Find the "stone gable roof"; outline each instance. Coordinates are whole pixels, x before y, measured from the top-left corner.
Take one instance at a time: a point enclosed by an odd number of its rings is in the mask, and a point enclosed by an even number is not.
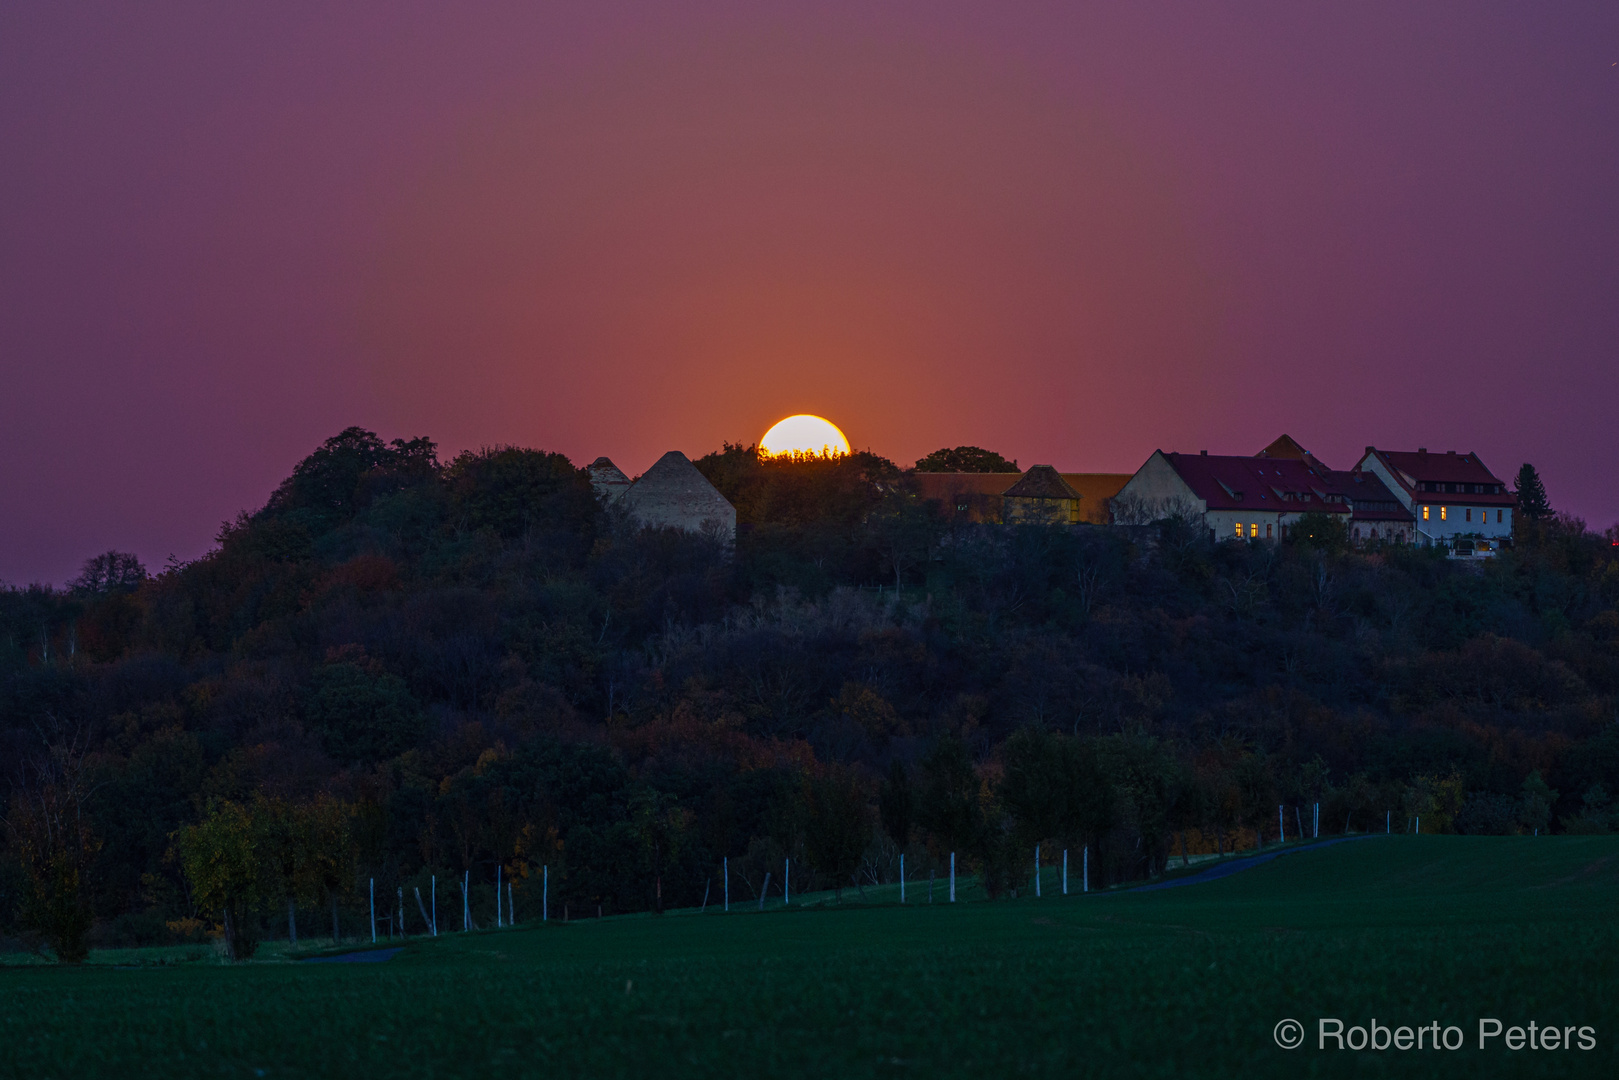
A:
[[[585,468],[597,497],[605,503],[610,504],[623,494],[631,485],[630,479],[607,456],[601,456]]]
[[[670,450],[628,488],[617,502],[635,519],[645,525],[674,527],[690,531],[720,530],[726,537],[735,537],[736,510],[682,452]]]
[[[1034,465],[1015,483],[1004,492],[1004,498],[1066,499],[1077,500],[1081,497],[1062,477],[1052,465]]]

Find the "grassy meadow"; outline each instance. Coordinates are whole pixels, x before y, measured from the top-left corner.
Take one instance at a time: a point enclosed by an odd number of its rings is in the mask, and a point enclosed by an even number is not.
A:
[[[585,920],[413,940],[388,963],[305,964],[270,946],[252,964],[225,966],[204,949],[98,953],[83,967],[0,965],[0,1075],[21,1077],[590,1076],[796,1077],[801,1076],[1613,1076],[1619,1025],[1619,837],[1391,837],[1298,852],[1216,881],[1163,890],[1063,896],[1050,876],[1040,898],[945,904],[942,884],[929,906],[924,881],[901,908],[894,889],[845,892],[841,906],[820,895],[717,911]],[[1316,1051],[1316,1017],[1359,1023],[1458,1025],[1467,1036],[1462,1051]],[[1594,1026],[1596,1050],[1475,1050],[1480,1016],[1521,1024]],[[1309,1033],[1303,1049],[1278,1049],[1272,1029],[1283,1018],[1299,1018]]]

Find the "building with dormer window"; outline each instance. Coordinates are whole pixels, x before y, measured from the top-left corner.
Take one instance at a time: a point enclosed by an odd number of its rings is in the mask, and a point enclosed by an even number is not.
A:
[[[1376,475],[1412,515],[1418,544],[1443,546],[1461,554],[1491,555],[1499,545],[1511,539],[1516,496],[1488,469],[1474,452],[1429,453],[1424,447],[1414,452],[1386,451],[1368,446],[1357,468]]]
[[[1312,512],[1340,516],[1347,530],[1354,510],[1338,474],[1308,456],[1295,458],[1210,455],[1205,451],[1195,455],[1156,450],[1114,499],[1115,519],[1128,523],[1143,522],[1173,515],[1198,516],[1213,539],[1276,540],[1286,539],[1299,517]]]

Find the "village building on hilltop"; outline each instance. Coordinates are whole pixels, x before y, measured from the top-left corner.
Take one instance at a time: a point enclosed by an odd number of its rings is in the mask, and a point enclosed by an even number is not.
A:
[[[1340,521],[1353,545],[1377,542],[1444,546],[1455,556],[1492,556],[1511,535],[1515,495],[1473,454],[1383,451],[1370,446],[1350,471],[1334,470],[1285,433],[1251,457],[1155,451],[1135,474],[1061,473],[1051,465],[1037,465],[1021,473],[911,473],[910,478],[919,496],[954,521],[996,524],[1145,524],[1171,516],[1196,520],[1212,539],[1285,541],[1306,514],[1323,514]],[[736,538],[735,509],[683,453],[671,450],[634,481],[604,456],[585,469],[602,505],[617,507],[641,524]]]
[[[1047,465],[1034,465],[1002,495],[1002,519],[1007,524],[1078,524],[1081,520],[1080,511],[1081,495],[1066,483],[1054,467]]]
[[[937,473],[917,472],[910,475],[922,500],[937,503],[945,516],[959,522],[1000,523],[1033,520],[1027,515],[1044,513],[1048,508],[1028,500],[1041,500],[1049,497],[1033,494],[1037,487],[1057,492],[1056,500],[1072,500],[1059,509],[1065,523],[1110,524],[1110,502],[1130,478],[1132,474],[1086,473],[1060,473],[1050,466],[1036,466],[1024,473]],[[1012,489],[1023,485],[1028,479],[1030,486],[1014,497]],[[1055,477],[1063,488],[1051,484],[1049,477]],[[1023,500],[1009,504],[1008,498]]]
[[[1311,512],[1340,516],[1347,526],[1353,508],[1331,472],[1304,458],[1273,458],[1200,454],[1194,455],[1157,450],[1124,487],[1115,501],[1116,514],[1126,523],[1140,523],[1175,515],[1200,518],[1212,538],[1283,540],[1300,517]]]
[[[1376,476],[1412,519],[1418,544],[1448,546],[1455,553],[1489,557],[1512,535],[1515,494],[1483,464],[1475,452],[1431,454],[1423,447],[1414,452],[1383,451],[1369,445],[1356,469]]]
[[[1285,433],[1253,457],[1155,452],[1115,499],[1115,517],[1124,523],[1141,522],[1177,513],[1200,518],[1212,538],[1285,540],[1305,513],[1329,514],[1341,521],[1352,544],[1376,541],[1415,543],[1414,516],[1376,472],[1359,466],[1347,472],[1332,469]]]
[[[605,505],[621,508],[633,520],[648,527],[667,527],[718,536],[733,543],[736,533],[736,510],[682,452],[672,450],[663,455],[646,473],[632,481],[606,457],[599,457],[587,469],[593,488]]]

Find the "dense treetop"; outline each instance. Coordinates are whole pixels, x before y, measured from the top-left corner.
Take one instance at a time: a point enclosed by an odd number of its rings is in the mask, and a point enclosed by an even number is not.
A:
[[[916,471],[935,473],[1009,473],[1019,471],[1015,460],[1008,460],[998,453],[974,446],[959,446],[937,450],[918,460],[914,467]]]

